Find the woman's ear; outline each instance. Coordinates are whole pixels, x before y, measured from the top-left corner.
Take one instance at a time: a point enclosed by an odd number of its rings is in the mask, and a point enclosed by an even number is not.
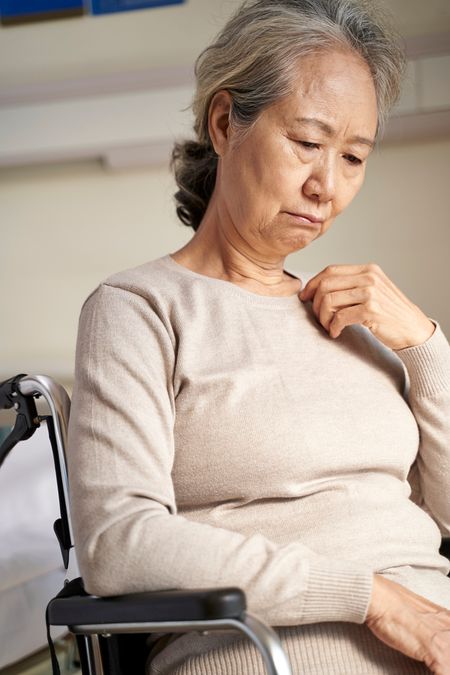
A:
[[[208,128],[212,144],[217,155],[221,156],[225,153],[230,141],[230,121],[232,105],[232,98],[229,92],[225,90],[219,90],[213,97],[210,104],[208,118]]]

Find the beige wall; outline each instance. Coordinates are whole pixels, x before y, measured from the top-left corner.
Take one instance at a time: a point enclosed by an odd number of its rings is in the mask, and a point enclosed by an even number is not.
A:
[[[74,78],[99,74],[123,72],[131,70],[192,63],[200,51],[223,26],[229,15],[241,4],[241,0],[187,0],[186,4],[144,10],[96,16],[87,16],[63,20],[0,28],[0,86]],[[405,37],[450,30],[450,4],[447,0],[382,0],[395,17],[401,32]]]
[[[69,165],[8,170],[0,172],[0,277],[1,285],[0,378],[19,372],[44,372],[67,381],[72,374],[78,314],[84,297],[108,274],[175,250],[188,240],[191,231],[177,222],[172,202],[173,181],[166,169],[112,173],[95,164]],[[450,231],[448,204],[450,165],[450,138],[437,142],[403,146],[386,146],[377,150],[371,159],[365,186],[353,204],[324,237],[288,260],[292,267],[314,272],[331,263],[378,262],[397,285],[426,312],[440,321],[450,335],[450,318],[448,310]]]

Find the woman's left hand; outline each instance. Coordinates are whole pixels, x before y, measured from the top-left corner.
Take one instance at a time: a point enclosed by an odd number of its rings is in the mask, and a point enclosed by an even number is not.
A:
[[[345,327],[352,324],[363,324],[385,345],[393,350],[397,350],[422,344],[433,334],[435,326],[420,309],[409,300],[393,283],[375,263],[364,265],[332,265],[327,267],[309,281],[299,295],[303,302],[311,301],[315,316],[332,338],[337,338]]]

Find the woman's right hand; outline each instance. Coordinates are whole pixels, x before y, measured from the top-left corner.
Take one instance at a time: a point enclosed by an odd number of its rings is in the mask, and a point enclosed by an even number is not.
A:
[[[412,658],[422,662],[436,675],[450,675],[450,611],[414,593],[401,585],[379,575],[375,575],[372,596],[366,621],[367,626],[384,643]]]

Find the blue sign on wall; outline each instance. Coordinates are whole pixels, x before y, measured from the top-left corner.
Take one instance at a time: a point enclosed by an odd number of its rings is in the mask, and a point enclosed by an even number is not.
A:
[[[172,5],[182,4],[187,0],[0,0],[0,15],[1,23],[5,25],[56,18],[61,18],[69,16],[78,16],[84,14],[91,14],[98,15],[107,13],[120,12]]]
[[[84,13],[83,4],[83,0],[0,0],[0,13],[1,19],[3,24],[25,22],[29,21],[63,17],[68,16],[81,15]]]
[[[95,15],[114,12],[120,12],[169,5],[182,4],[186,0],[90,0],[87,12]]]

